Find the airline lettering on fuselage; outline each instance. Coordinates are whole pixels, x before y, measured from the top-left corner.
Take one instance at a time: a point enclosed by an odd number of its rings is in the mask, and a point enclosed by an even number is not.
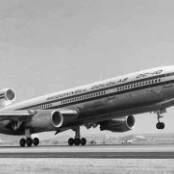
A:
[[[78,89],[74,91],[69,91],[71,92],[64,93],[54,96],[48,97],[47,100],[52,100],[59,99],[65,97],[71,96],[76,94],[80,94],[85,92],[88,90],[84,88],[82,89]],[[125,82],[129,79],[127,78],[122,78],[124,79],[120,79],[117,81],[110,81],[112,82],[98,84],[91,87],[91,90],[95,90],[107,87],[116,85],[116,84]]]
[[[122,78],[124,79],[120,79],[117,81],[113,81],[106,83],[98,84],[91,87],[91,90],[95,90],[107,87],[117,85],[117,84],[126,82],[128,79],[129,78]]]
[[[125,83],[128,79],[128,77],[124,78],[122,78],[116,81],[109,81],[111,82],[97,84],[91,87],[91,90],[96,90],[108,87],[117,85],[121,83]],[[77,90],[64,93],[53,96],[47,98],[47,100],[54,100],[70,96],[79,94],[83,93],[87,91],[88,90],[84,88],[82,89],[77,89]],[[138,79],[140,78],[144,78],[149,76],[158,75],[162,73],[164,71],[162,70],[157,70],[159,71],[148,72],[143,74],[139,74],[136,78]]]
[[[162,70],[157,70],[159,71],[149,72],[143,74],[139,74],[136,78],[143,78],[149,76],[158,75],[162,73],[164,71]]]
[[[83,89],[79,89],[77,90],[64,93],[54,96],[48,97],[47,100],[52,100],[59,99],[65,97],[67,97],[72,95],[79,94],[87,91],[86,90],[85,88]]]

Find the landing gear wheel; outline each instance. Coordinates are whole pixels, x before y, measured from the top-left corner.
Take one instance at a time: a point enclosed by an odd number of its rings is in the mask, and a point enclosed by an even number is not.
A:
[[[165,128],[165,124],[163,122],[159,122],[156,124],[156,128],[159,129],[164,129]]]
[[[74,139],[73,138],[69,138],[68,143],[71,147],[74,143]]]
[[[80,141],[80,142],[82,146],[86,145],[86,141],[87,142],[85,138],[82,138]]]
[[[80,139],[79,138],[75,138],[74,140],[74,144],[77,146],[81,145],[80,144]]]
[[[23,137],[20,141],[20,146],[23,147],[25,146],[26,142],[26,141]]]
[[[31,138],[27,138],[26,142],[28,147],[31,147],[32,143],[32,139]]]
[[[34,138],[33,141],[34,146],[38,146],[39,142],[39,139],[38,138]]]

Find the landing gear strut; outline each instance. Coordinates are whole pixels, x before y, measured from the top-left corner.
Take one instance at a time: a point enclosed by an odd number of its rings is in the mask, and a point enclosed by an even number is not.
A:
[[[163,116],[160,114],[163,112],[160,111],[158,112],[157,113],[157,117],[158,123],[156,124],[156,128],[159,129],[164,129],[165,128],[165,124],[162,122],[160,122],[160,120]],[[165,110],[165,112],[166,112],[166,111]]]
[[[38,146],[39,143],[39,139],[37,138],[32,139],[31,137],[30,130],[26,130],[25,133],[25,134],[27,138],[26,139],[22,138],[19,143],[21,147],[24,147],[26,145],[29,147],[33,146],[31,145]]]
[[[82,146],[86,145],[86,141],[87,142],[85,138],[80,138],[80,127],[77,127],[74,129],[75,133],[75,138],[73,139],[74,138],[69,138],[68,143],[70,146],[74,145],[79,146],[81,143]]]

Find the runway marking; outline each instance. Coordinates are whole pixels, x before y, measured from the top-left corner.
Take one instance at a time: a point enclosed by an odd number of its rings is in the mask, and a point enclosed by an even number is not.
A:
[[[118,159],[174,159],[174,152],[71,152],[65,153],[67,152],[47,153],[48,152],[41,153],[37,152],[35,153],[0,153],[0,158],[104,158],[113,159],[111,158]]]
[[[136,145],[132,146],[133,145],[125,146],[111,145],[109,146],[78,146],[73,147],[65,146],[50,146],[28,147],[23,148],[19,147],[0,147],[0,158],[95,158],[100,159],[98,158],[119,159],[174,159],[174,149],[173,145],[162,145],[164,146],[158,145],[148,145],[144,146],[140,145]]]

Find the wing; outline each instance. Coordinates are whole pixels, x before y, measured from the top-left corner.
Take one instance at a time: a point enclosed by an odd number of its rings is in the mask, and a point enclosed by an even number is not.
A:
[[[32,118],[33,115],[35,115],[35,111],[29,111],[24,110],[20,111],[6,111],[0,112],[0,121],[6,120],[21,121],[26,121]]]

